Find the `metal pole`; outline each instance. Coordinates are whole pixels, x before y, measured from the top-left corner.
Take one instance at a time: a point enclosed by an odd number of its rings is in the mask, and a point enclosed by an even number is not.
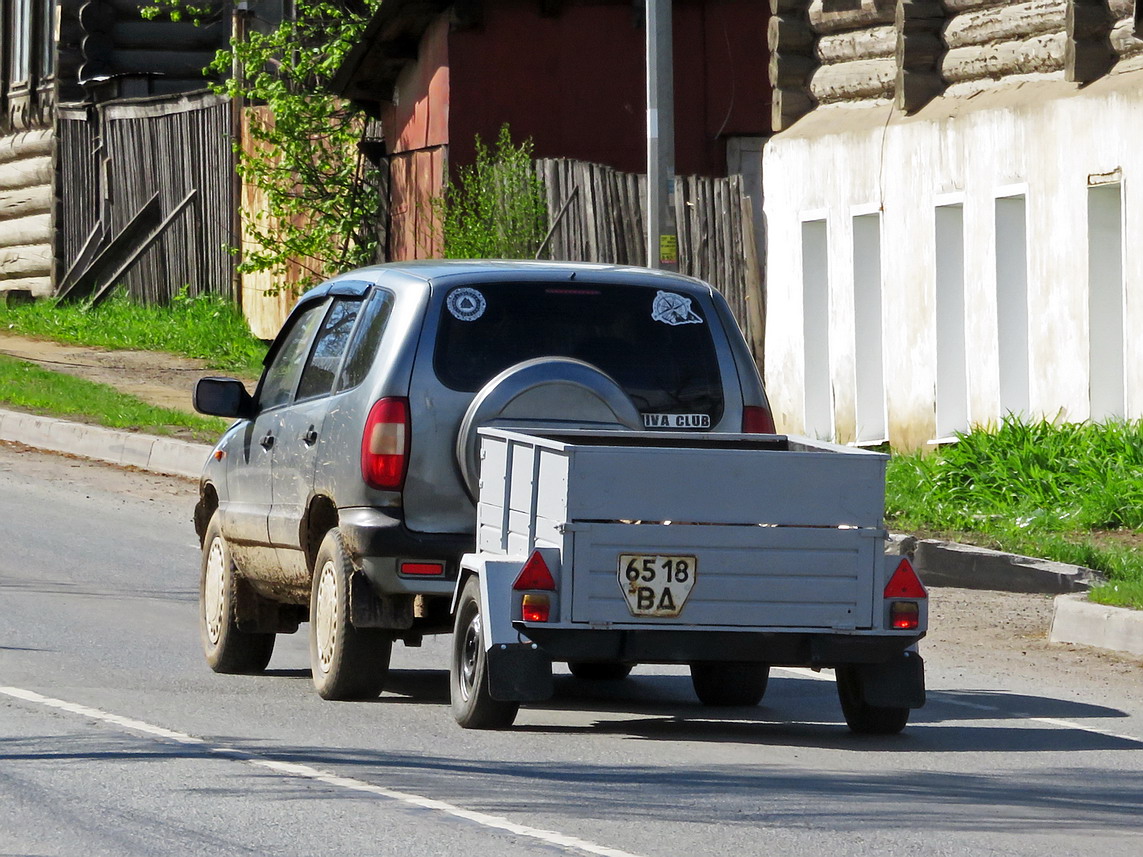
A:
[[[672,0],[646,0],[647,90],[647,140],[648,148],[647,171],[647,251],[648,267],[678,271],[678,243],[674,204],[674,105],[673,101]]]

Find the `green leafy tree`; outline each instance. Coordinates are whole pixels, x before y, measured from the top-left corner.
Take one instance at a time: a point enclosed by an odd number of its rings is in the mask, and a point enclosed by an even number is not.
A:
[[[478,135],[475,140],[475,164],[459,168],[455,180],[448,183],[438,202],[438,218],[442,229],[445,255],[451,258],[524,258],[533,257],[545,237],[547,214],[543,182],[532,169],[533,143],[529,138],[517,146],[513,144],[509,127],[506,123],[501,128],[494,148],[487,147]]]
[[[375,225],[380,204],[377,170],[362,156],[358,145],[366,131],[366,116],[327,92],[327,86],[349,49],[356,43],[380,0],[297,0],[294,18],[267,32],[251,31],[218,55],[208,70],[222,76],[213,89],[253,108],[247,110],[248,144],[234,141],[238,174],[265,199],[265,206],[245,213],[246,243],[238,269],[243,273],[265,271],[284,282],[292,276],[302,289],[344,269],[374,261],[377,241]],[[209,21],[221,7],[219,2],[188,3],[183,0],[158,0],[143,12],[148,17],[166,16],[174,20]]]

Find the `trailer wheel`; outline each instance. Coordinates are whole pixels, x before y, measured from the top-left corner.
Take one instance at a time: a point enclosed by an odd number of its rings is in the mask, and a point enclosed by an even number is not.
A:
[[[567,663],[572,675],[581,680],[598,681],[612,681],[625,679],[632,671],[634,664],[615,662],[575,661]]]
[[[378,629],[357,629],[350,622],[350,603],[352,564],[344,546],[339,530],[335,528],[327,533],[321,544],[315,562],[310,604],[310,655],[313,683],[319,695],[326,700],[359,700],[376,698],[382,692],[387,679],[391,654],[392,638],[388,632]]]
[[[226,674],[247,674],[263,672],[272,656],[276,635],[272,633],[255,633],[239,630],[237,623],[237,589],[241,584],[227,542],[221,533],[218,512],[212,516],[204,535],[200,581],[200,634],[207,663],[214,672]]]
[[[721,707],[738,706],[756,706],[764,696],[769,677],[769,664],[763,663],[716,662],[697,662],[690,665],[692,684],[696,694],[704,705]]]
[[[836,667],[836,681],[839,698],[845,719],[850,730],[857,734],[890,735],[900,733],[908,722],[910,709],[905,707],[882,707],[869,705],[865,702],[862,676],[860,670],[851,664]]]
[[[450,695],[452,712],[457,723],[464,728],[479,729],[504,729],[512,726],[519,709],[519,703],[496,700],[490,696],[486,654],[483,641],[483,614],[478,577],[470,577],[464,586],[458,605],[454,630],[452,656],[450,664]]]

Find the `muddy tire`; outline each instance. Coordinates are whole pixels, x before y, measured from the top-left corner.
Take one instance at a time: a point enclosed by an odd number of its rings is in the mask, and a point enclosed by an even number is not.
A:
[[[378,629],[359,629],[352,626],[350,619],[350,598],[353,569],[338,528],[328,531],[316,556],[310,603],[310,655],[313,683],[319,695],[326,700],[360,700],[376,698],[383,691],[388,675],[393,637],[388,632]]]
[[[253,633],[240,630],[237,621],[238,588],[246,584],[239,577],[228,546],[221,532],[218,513],[215,512],[208,525],[203,541],[200,581],[200,635],[207,663],[214,672],[228,674],[254,674],[264,671],[272,656],[276,635],[272,633]]]

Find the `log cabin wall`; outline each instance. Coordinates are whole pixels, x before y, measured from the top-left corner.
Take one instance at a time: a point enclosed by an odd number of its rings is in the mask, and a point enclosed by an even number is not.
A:
[[[764,196],[768,229],[766,379],[779,430],[853,443],[889,442],[902,450],[922,447],[1014,413],[1067,421],[1143,418],[1143,259],[1132,252],[1131,239],[1143,225],[1143,21],[1141,0],[942,0],[897,0],[890,9],[871,0],[772,0],[778,21],[771,24],[771,79],[782,96],[781,125],[764,150]]]
[[[52,233],[51,214],[53,206],[52,163],[53,138],[49,128],[33,128],[0,136],[0,292],[23,292],[37,297],[50,294],[52,287]]]
[[[52,166],[53,144],[51,126],[55,105],[55,53],[52,26],[54,8],[50,0],[0,0],[0,293],[13,292],[43,295],[50,292],[52,284]]]
[[[820,64],[809,80],[809,91],[819,105],[851,100],[892,98],[897,68],[895,56],[897,33],[895,22],[895,3],[882,0],[855,0],[851,4],[834,0],[814,0],[809,6],[809,24],[816,37],[815,55]]]
[[[109,98],[175,94],[201,89],[214,74],[203,72],[214,59],[217,51],[227,46],[231,29],[230,14],[219,0],[209,0],[196,6],[216,9],[199,25],[189,21],[145,20],[139,11],[147,0],[84,0],[78,5],[77,17],[80,36],[78,78],[90,98],[101,101]]]
[[[1143,53],[1135,0],[851,0],[770,0],[772,14],[768,35],[771,53],[770,80],[774,89],[773,122],[776,132],[788,127],[819,105],[894,99],[897,108],[912,113],[952,86],[1057,76],[1084,84],[1115,70],[1126,70],[1121,61]]]

